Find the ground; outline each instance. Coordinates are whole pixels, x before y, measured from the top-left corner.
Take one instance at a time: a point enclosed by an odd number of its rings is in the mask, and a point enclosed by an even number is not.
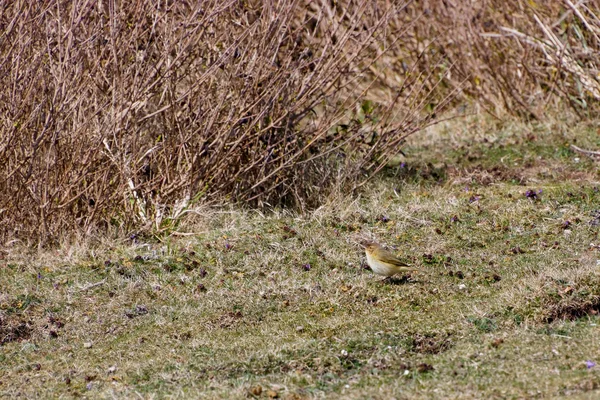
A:
[[[406,163],[384,171],[354,196],[334,196],[320,209],[301,214],[280,210],[265,213],[233,207],[206,211],[193,223],[180,227],[181,235],[155,239],[140,237],[66,243],[57,249],[35,251],[16,244],[0,254],[0,397],[169,398],[428,398],[597,398],[600,394],[600,271],[599,263],[600,185],[596,161],[571,150],[570,144],[597,150],[600,146],[597,126],[556,121],[540,123],[499,123],[487,118],[474,118],[452,122],[414,136],[405,148]],[[386,283],[366,268],[364,255],[357,241],[365,236],[379,241],[421,270]]]

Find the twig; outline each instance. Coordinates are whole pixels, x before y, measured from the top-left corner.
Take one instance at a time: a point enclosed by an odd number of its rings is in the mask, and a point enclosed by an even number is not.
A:
[[[572,339],[572,337],[564,335],[558,334],[552,334],[552,336],[564,338],[568,339]]]
[[[95,287],[101,286],[101,285],[105,283],[106,279],[104,279],[100,281],[83,287],[79,287],[80,291],[86,291]]]
[[[203,233],[208,233],[206,232],[182,232],[174,231],[170,233],[170,236],[180,236],[185,237],[189,236],[200,235]]]
[[[600,151],[596,151],[588,150],[580,148],[579,147],[572,144],[570,145],[572,149],[578,152],[592,157],[596,156],[600,156]]]

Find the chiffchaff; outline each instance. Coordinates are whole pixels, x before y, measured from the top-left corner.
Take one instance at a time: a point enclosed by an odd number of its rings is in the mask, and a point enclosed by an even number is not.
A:
[[[361,243],[365,250],[367,261],[373,272],[382,276],[389,277],[402,272],[414,271],[418,269],[407,264],[398,259],[394,254],[384,248],[376,242],[369,241],[365,241]]]

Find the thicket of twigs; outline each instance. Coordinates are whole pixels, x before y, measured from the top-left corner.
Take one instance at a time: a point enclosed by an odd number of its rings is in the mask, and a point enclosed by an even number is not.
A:
[[[490,112],[502,111],[526,118],[543,119],[545,111],[568,106],[582,117],[593,117],[592,113],[597,112],[600,95],[600,2],[596,0],[574,2],[570,0],[550,1],[493,0],[475,1],[432,0],[412,5],[410,19],[420,16],[420,23],[416,24],[414,37],[421,48],[429,47],[430,51],[416,61],[420,71],[431,71],[429,57],[445,58],[452,71],[444,77],[440,95],[448,88],[462,87],[463,91],[461,95],[476,100]],[[415,59],[408,54],[409,64]]]
[[[454,2],[438,0],[400,4],[396,2],[270,0],[266,1],[135,1],[47,0],[40,2],[0,0],[0,238],[4,243],[17,238],[46,242],[69,232],[93,232],[113,227],[120,232],[147,230],[170,232],[194,204],[239,201],[255,206],[286,205],[302,208],[314,206],[333,187],[351,190],[397,155],[405,137],[446,116],[445,110],[464,101],[479,101],[489,112],[506,111],[540,118],[547,106],[566,100],[579,112],[592,111],[599,96],[598,75],[600,21],[590,3],[553,2],[549,5],[517,1]]]

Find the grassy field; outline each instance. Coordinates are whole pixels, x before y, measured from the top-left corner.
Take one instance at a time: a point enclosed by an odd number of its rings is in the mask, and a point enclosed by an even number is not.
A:
[[[172,237],[160,241],[134,237],[127,240],[99,240],[96,244],[66,245],[56,250],[39,252],[16,247],[0,252],[0,397],[65,398],[375,398],[597,398],[600,394],[600,269],[599,265],[600,185],[596,162],[569,149],[570,142],[589,149],[600,149],[600,136],[595,126],[500,124],[474,118],[424,133],[411,139],[405,164],[381,174],[357,197],[339,196],[313,212],[302,216],[283,211],[268,213],[236,209],[208,210],[184,230],[194,235]],[[356,241],[364,237],[377,239],[422,270],[386,283],[365,268],[365,257]]]

